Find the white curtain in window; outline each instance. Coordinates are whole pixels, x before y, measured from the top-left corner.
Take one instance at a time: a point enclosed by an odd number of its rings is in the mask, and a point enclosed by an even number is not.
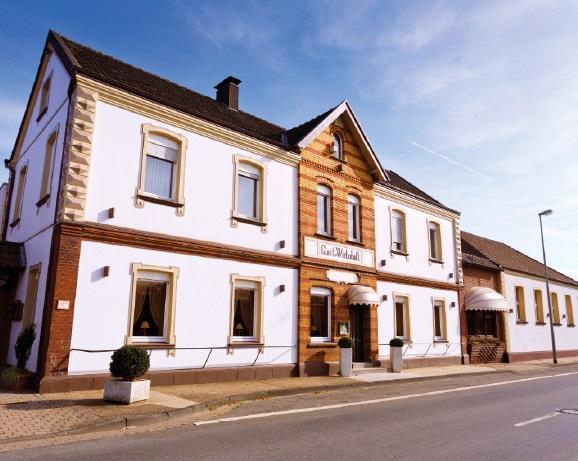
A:
[[[359,199],[356,195],[350,194],[348,196],[348,229],[349,239],[355,241],[359,240]]]
[[[392,234],[393,246],[395,250],[402,251],[403,249],[403,219],[402,215],[398,212],[392,212]]]
[[[159,135],[151,134],[148,139],[146,152],[147,156],[146,163],[145,186],[145,191],[160,197],[172,199],[174,196],[173,186],[174,182],[175,166],[177,160],[178,150],[178,143],[171,139]]]
[[[319,233],[327,234],[331,234],[331,228],[330,224],[331,220],[330,216],[331,208],[330,206],[331,192],[330,188],[324,185],[318,185],[317,190],[317,229]]]
[[[259,217],[259,200],[260,202],[259,191],[260,169],[253,165],[246,163],[240,163],[239,168],[237,182],[237,213],[243,216],[256,219]]]

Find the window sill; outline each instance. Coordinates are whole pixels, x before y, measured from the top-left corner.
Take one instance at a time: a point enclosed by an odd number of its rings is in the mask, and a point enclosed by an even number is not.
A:
[[[404,256],[409,256],[409,253],[403,251],[392,249],[390,249],[391,254],[399,255]]]
[[[148,349],[164,350],[169,349],[173,349],[177,346],[175,344],[165,343],[160,343],[152,342],[154,343],[140,342],[134,342],[134,340],[131,340],[129,344],[132,346],[139,348]]]
[[[526,321],[521,321],[520,320],[516,321],[516,324],[523,325],[525,325],[529,323]]]
[[[9,226],[12,228],[16,227],[20,222],[20,218],[15,219],[12,223],[11,222]]]
[[[47,194],[40,198],[36,204],[36,207],[39,208],[43,205],[49,200],[50,196],[50,194]]]
[[[361,247],[365,247],[364,243],[360,241],[351,240],[347,240],[346,243],[352,245],[358,246]]]
[[[335,348],[337,347],[337,343],[333,342],[325,342],[321,341],[319,342],[311,342],[306,346],[309,348]]]
[[[431,263],[438,264],[444,264],[444,261],[442,260],[437,259],[433,258],[429,258],[429,262]]]
[[[336,241],[337,239],[335,236],[326,234],[316,233],[314,235],[315,237],[323,239]]]
[[[140,193],[142,194],[137,194],[138,199],[154,203],[168,206],[178,208],[184,207],[184,203],[181,203],[174,200],[158,197],[148,195]]]
[[[39,114],[37,118],[36,119],[37,124],[44,116],[47,112],[48,107],[45,107]]]
[[[267,223],[256,219],[243,216],[235,214],[232,214],[232,219],[238,222],[255,225],[258,226],[263,227],[267,226]]]
[[[546,323],[544,322],[537,322],[534,324],[539,325],[546,325]]]
[[[433,342],[437,344],[438,343],[444,344],[444,343],[446,344],[450,342],[446,339],[434,339],[434,341]]]
[[[555,323],[552,325],[557,327],[558,326],[562,326],[562,324],[560,323]]]
[[[569,327],[573,328],[577,325],[573,324],[568,324],[567,327]]]
[[[229,342],[228,345],[229,348],[233,348],[252,347],[263,347],[265,343],[254,341],[256,342],[251,341],[247,341],[245,342]]]

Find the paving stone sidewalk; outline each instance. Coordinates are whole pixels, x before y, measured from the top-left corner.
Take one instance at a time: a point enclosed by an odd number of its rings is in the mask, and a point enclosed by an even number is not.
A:
[[[328,377],[310,377],[238,382],[187,385],[153,388],[150,400],[127,405],[103,402],[102,391],[89,391],[49,394],[19,393],[0,392],[0,445],[12,441],[39,438],[61,434],[102,430],[108,424],[116,422],[131,424],[153,424],[156,417],[176,417],[209,408],[214,408],[232,402],[281,395],[359,386],[390,381],[402,381],[468,374],[503,372],[520,372],[538,370],[550,366],[547,361],[511,365],[504,364],[434,367],[405,370],[399,374],[381,372],[362,375],[350,378]],[[569,360],[561,360],[562,364],[576,363]]]

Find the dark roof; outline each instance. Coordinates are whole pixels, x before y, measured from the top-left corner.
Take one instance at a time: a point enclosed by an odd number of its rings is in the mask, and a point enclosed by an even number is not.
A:
[[[495,270],[500,270],[499,266],[493,262],[485,256],[474,247],[466,240],[463,238],[461,239],[462,261],[463,264],[469,264],[483,267]]]
[[[334,110],[339,106],[336,106],[331,108],[323,113],[304,123],[288,130],[287,130],[286,134],[287,138],[287,143],[290,145],[296,145],[302,140],[313,130]]]
[[[26,268],[26,260],[24,246],[22,243],[18,243],[5,241],[0,241],[0,269],[15,269],[20,270]]]
[[[504,243],[461,231],[462,251],[469,251],[473,256],[481,259],[485,258],[502,268],[538,277],[544,277],[544,267],[542,263],[526,255]],[[551,280],[561,283],[578,286],[578,281],[571,278],[549,267],[548,268],[548,275]]]
[[[447,207],[437,200],[420,189],[416,186],[405,179],[392,170],[386,170],[387,176],[389,177],[389,181],[380,181],[379,183],[385,186],[422,200],[431,204],[455,213],[459,213],[459,212],[448,207]]]
[[[282,141],[282,135],[285,129],[248,113],[231,109],[221,102],[133,66],[107,55],[66,38],[51,30],[47,39],[53,44],[69,71],[78,73],[159,103],[261,140],[289,149]]]

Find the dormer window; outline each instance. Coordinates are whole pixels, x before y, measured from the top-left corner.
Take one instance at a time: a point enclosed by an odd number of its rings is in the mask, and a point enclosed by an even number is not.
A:
[[[333,137],[332,155],[336,158],[340,160],[344,160],[343,149],[343,145],[342,140],[340,135],[334,132]]]

